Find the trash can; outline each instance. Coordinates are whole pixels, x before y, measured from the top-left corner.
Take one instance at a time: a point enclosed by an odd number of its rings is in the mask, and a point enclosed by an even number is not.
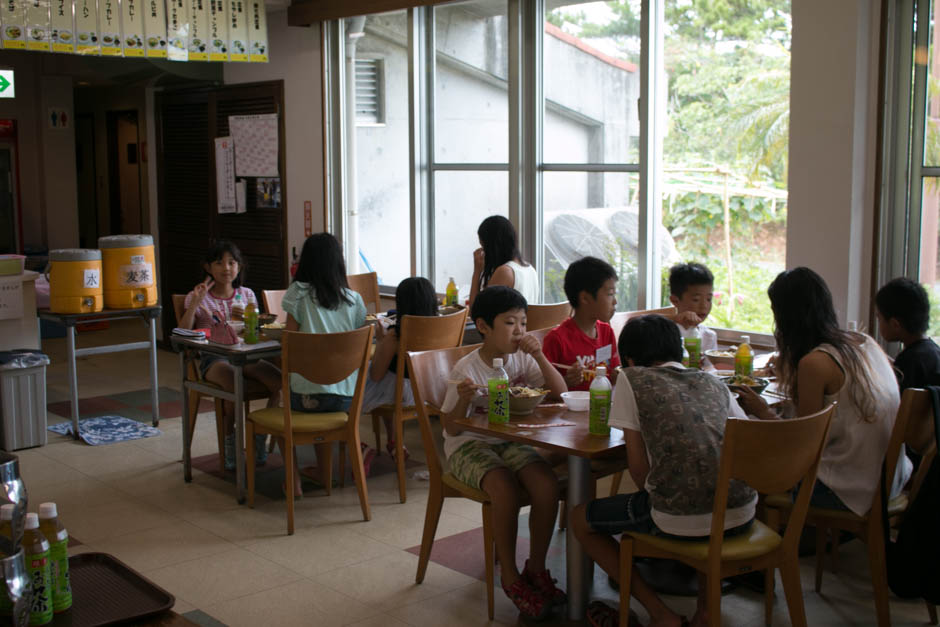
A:
[[[0,448],[10,451],[45,445],[47,441],[47,418],[45,372],[49,359],[46,355],[36,350],[22,349],[23,350],[0,351],[0,418],[2,418],[2,431],[0,439]]]

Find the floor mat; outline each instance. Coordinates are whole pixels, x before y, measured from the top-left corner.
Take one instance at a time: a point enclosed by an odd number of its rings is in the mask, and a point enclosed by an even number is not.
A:
[[[79,426],[80,438],[88,444],[94,446],[152,437],[163,433],[158,429],[134,420],[120,416],[109,415],[81,420]],[[65,435],[73,435],[72,422],[61,422],[48,427],[49,431]]]

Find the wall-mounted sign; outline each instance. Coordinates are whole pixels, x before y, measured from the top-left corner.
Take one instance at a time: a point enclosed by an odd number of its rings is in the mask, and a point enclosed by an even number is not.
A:
[[[141,57],[145,56],[144,39],[144,15],[142,11],[144,4],[141,0],[122,0],[121,5],[123,44],[123,57]]]
[[[76,49],[73,8],[73,4],[71,0],[53,0],[51,7],[51,33],[52,51],[62,53],[74,53]]]
[[[0,98],[14,98],[15,96],[14,70],[0,70]]]
[[[27,50],[47,52],[51,50],[50,4],[46,0],[27,0]]]
[[[0,10],[0,24],[2,24],[2,36],[3,48],[8,49],[27,49],[26,38],[26,3],[16,0],[2,0],[2,10]]]

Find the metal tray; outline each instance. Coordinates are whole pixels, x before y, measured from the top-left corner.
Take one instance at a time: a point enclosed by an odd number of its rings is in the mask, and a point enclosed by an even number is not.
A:
[[[88,552],[69,557],[69,570],[73,599],[73,604],[70,610],[54,616],[53,625],[78,627],[120,624],[139,620],[171,609],[175,602],[174,596],[159,587],[111,555],[97,552]]]

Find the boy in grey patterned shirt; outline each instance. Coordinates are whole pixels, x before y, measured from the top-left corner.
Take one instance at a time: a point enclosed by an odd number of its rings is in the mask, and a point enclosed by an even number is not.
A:
[[[746,419],[746,415],[723,383],[711,374],[682,367],[682,341],[676,324],[661,316],[650,315],[631,320],[624,328],[617,344],[622,363],[628,367],[619,375],[609,423],[624,430],[630,473],[640,492],[598,499],[577,507],[572,514],[572,528],[587,552],[616,581],[619,577],[619,545],[611,535],[626,531],[690,539],[708,538],[725,422],[729,416]],[[757,494],[745,484],[732,482],[729,494],[725,535],[735,535],[748,529],[754,516]],[[651,618],[650,625],[681,625],[681,617],[668,608],[634,568],[631,594],[646,608]],[[589,607],[589,619],[595,624],[616,616],[616,610],[595,601]],[[701,594],[693,624],[706,624],[704,598]]]

